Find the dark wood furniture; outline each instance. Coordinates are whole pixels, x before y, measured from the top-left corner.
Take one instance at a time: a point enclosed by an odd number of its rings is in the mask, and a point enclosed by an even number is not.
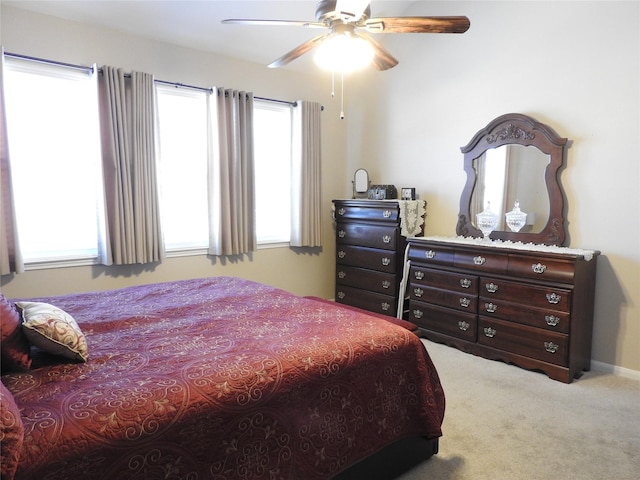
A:
[[[486,358],[500,360],[543,372],[553,379],[568,383],[590,368],[590,363],[596,264],[599,252],[538,246],[530,249],[510,247],[504,242],[500,248],[476,239],[465,240],[458,237],[450,241],[426,238],[409,238],[409,271],[407,292],[410,298],[408,320],[417,324],[422,336]]]
[[[515,232],[499,229],[491,233],[490,238],[553,245],[566,245],[564,198],[559,178],[560,172],[565,163],[566,147],[568,140],[559,136],[552,128],[522,114],[510,113],[496,118],[475,134],[471,141],[460,149],[464,155],[464,169],[467,174],[467,181],[461,196],[456,234],[464,236],[481,237],[482,233],[475,224],[475,213],[485,207],[481,199],[475,198],[483,182],[478,178],[486,151],[502,148],[515,148],[531,151],[521,154],[520,163],[509,157],[507,170],[512,172],[504,180],[505,193],[513,192],[513,197],[506,196],[507,200],[506,210],[510,209],[514,200],[519,201],[523,210],[533,213],[546,220],[536,232]],[[531,201],[536,205],[524,204],[519,196],[524,194],[527,184],[539,178],[544,180],[542,188],[546,187],[546,191],[538,193],[538,198]],[[546,163],[542,165],[531,165],[538,157],[532,155],[537,148],[537,154],[547,158]],[[505,212],[496,212],[502,217]]]
[[[336,232],[336,278],[335,301],[367,310],[391,316],[396,316],[398,304],[398,293],[403,270],[406,239],[401,233],[399,200],[333,200],[335,208]]]

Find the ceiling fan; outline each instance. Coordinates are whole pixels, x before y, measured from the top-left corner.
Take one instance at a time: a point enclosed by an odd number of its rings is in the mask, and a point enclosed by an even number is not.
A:
[[[387,70],[397,65],[398,61],[368,34],[407,33],[464,33],[470,28],[470,20],[464,16],[450,16],[428,17],[423,16],[371,18],[370,0],[320,0],[317,5],[315,16],[317,21],[241,19],[225,19],[222,23],[231,24],[285,26],[299,26],[307,28],[316,28],[329,29],[329,32],[310,39],[269,64],[270,68],[282,67],[329,40],[340,36],[344,37],[364,40],[370,47],[373,56],[372,63],[379,70]]]

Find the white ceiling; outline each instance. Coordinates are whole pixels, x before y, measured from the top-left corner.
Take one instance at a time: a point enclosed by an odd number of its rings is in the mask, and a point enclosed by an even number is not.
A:
[[[221,19],[230,18],[269,19],[315,21],[316,0],[277,1],[235,0],[72,0],[2,0],[3,4],[63,18],[101,26],[204,51],[211,51],[254,62],[267,64],[309,39],[321,34],[324,30],[287,26],[254,26],[221,24]],[[373,1],[371,6],[372,16],[430,15],[428,6],[430,2],[403,1],[397,0]],[[406,13],[408,8],[419,5],[419,12]],[[384,34],[375,38],[385,46]],[[295,60],[290,66],[295,68]]]

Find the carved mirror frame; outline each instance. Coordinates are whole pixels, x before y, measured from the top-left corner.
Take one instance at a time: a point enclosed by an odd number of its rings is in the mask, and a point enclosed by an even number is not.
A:
[[[469,143],[460,149],[464,156],[464,169],[467,174],[467,180],[461,196],[459,215],[455,233],[462,236],[483,237],[482,232],[474,226],[471,216],[471,202],[477,179],[477,173],[474,167],[474,160],[480,157],[487,150],[505,145],[514,144],[526,146],[534,146],[550,157],[550,161],[545,170],[545,181],[549,198],[549,214],[547,223],[539,233],[530,233],[495,231],[491,233],[490,238],[531,243],[563,246],[566,240],[564,209],[565,202],[559,178],[559,172],[565,163],[566,145],[568,140],[557,135],[553,129],[526,115],[512,113],[503,115],[495,119],[484,128],[477,132]]]

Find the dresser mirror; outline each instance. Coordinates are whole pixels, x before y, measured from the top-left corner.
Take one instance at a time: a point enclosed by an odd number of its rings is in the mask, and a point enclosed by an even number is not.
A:
[[[567,139],[559,137],[551,128],[526,115],[513,113],[500,116],[476,133],[470,142],[460,149],[464,155],[464,168],[467,175],[467,181],[461,196],[460,209],[456,231],[458,235],[477,237],[483,237],[483,231],[492,230],[488,238],[551,245],[564,245],[566,239],[564,211],[564,199],[559,178],[559,171],[564,164]],[[485,219],[487,215],[492,219],[488,228]]]
[[[355,171],[354,176],[354,180],[352,181],[353,189],[353,198],[367,198],[370,182],[367,170],[360,168]]]

